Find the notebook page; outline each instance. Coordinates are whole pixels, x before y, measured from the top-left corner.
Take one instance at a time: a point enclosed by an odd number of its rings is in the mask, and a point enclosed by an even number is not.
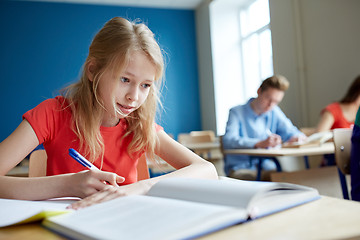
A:
[[[44,225],[49,228],[62,233],[68,236],[84,239],[170,239],[187,238],[191,236],[198,236],[247,220],[247,215],[245,211],[237,210],[227,207],[209,205],[176,200],[145,196],[130,196],[116,199],[79,210],[69,214],[57,216],[44,221]]]
[[[253,181],[231,180],[212,180],[198,179],[176,178],[167,178],[169,179],[164,179],[154,185],[150,190],[147,195],[178,199],[191,201],[235,207],[246,209],[249,203],[254,196],[259,193],[275,187],[278,183]]]

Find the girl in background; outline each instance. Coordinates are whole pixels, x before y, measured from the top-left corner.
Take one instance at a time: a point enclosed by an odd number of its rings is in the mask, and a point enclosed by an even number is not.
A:
[[[331,130],[337,128],[349,128],[353,127],[357,111],[360,105],[360,76],[358,76],[353,82],[349,88],[346,94],[339,102],[335,102],[330,104],[324,108],[321,112],[321,118],[319,122],[317,127],[316,132],[326,131]]]
[[[87,205],[121,196],[135,194],[144,194],[161,178],[168,177],[217,178],[216,170],[212,164],[204,160],[168,136],[159,125],[155,123],[156,108],[159,101],[158,91],[163,73],[164,65],[161,50],[149,28],[143,24],[130,22],[120,17],[115,17],[106,23],[94,38],[89,49],[89,54],[85,62],[80,80],[76,83],[67,87],[61,96],[46,100],[23,115],[23,120],[16,130],[0,144],[0,198],[39,200],[57,197],[72,196],[83,198],[93,195],[93,197],[77,203],[74,208]],[[4,175],[22,160],[39,144],[43,144],[47,154],[47,176],[30,178],[9,177]],[[144,154],[153,161],[156,154],[178,170],[162,176],[137,182],[136,168],[139,157]],[[101,170],[87,170],[68,155],[69,148],[75,149]]]
[[[360,74],[353,82],[349,88],[345,96],[338,102],[334,102],[325,107],[321,112],[321,117],[315,132],[329,131],[338,128],[353,128],[355,120],[357,111],[360,105]],[[334,154],[325,154],[323,160],[322,165],[335,165],[335,158]]]

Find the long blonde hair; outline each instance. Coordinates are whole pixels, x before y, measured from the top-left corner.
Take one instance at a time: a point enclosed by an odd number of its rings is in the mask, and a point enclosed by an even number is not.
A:
[[[155,148],[157,141],[155,126],[155,120],[157,105],[161,104],[159,98],[159,90],[164,68],[164,62],[162,52],[151,31],[145,24],[132,22],[120,17],[115,17],[106,23],[101,30],[97,33],[92,42],[89,49],[89,54],[85,62],[80,80],[76,83],[65,88],[63,94],[69,101],[73,114],[74,125],[73,129],[80,141],[80,147],[90,160],[94,161],[101,156],[101,160],[104,153],[104,145],[100,130],[101,123],[104,112],[103,104],[98,94],[98,85],[102,75],[106,70],[110,70],[114,73],[121,73],[126,67],[130,60],[132,54],[136,51],[143,51],[154,65],[156,70],[155,83],[151,86],[149,94],[142,106],[125,118],[128,126],[126,133],[123,137],[132,135],[132,140],[129,146],[128,151],[130,155],[138,151],[145,151],[148,158],[155,159]],[[96,64],[92,73],[94,77],[91,82],[87,73],[88,66],[93,60]]]

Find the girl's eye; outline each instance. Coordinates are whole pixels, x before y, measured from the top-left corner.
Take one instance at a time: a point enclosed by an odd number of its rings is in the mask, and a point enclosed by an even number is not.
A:
[[[125,83],[125,82],[129,82],[129,79],[125,77],[121,77],[121,81]]]
[[[142,87],[144,88],[148,88],[152,86],[149,84],[143,84]]]

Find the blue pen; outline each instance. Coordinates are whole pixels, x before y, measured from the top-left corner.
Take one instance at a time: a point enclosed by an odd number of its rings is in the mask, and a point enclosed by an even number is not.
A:
[[[78,162],[85,167],[89,168],[90,169],[95,169],[99,170],[99,169],[86,159],[80,154],[75,150],[71,148],[69,150],[69,155]]]

